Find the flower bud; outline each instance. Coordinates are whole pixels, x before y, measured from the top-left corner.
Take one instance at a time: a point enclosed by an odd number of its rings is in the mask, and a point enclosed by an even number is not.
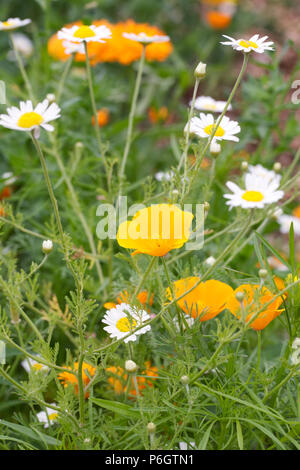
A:
[[[50,93],[46,95],[46,97],[50,104],[51,103],[52,103],[56,101],[56,99],[55,94],[51,93]]]
[[[138,368],[137,364],[133,361],[131,360],[127,360],[125,363],[125,368],[127,372],[132,373],[136,372]]]
[[[205,77],[206,73],[206,64],[201,62],[200,61],[196,68],[194,72],[195,77],[198,79],[203,79]]]
[[[259,273],[259,277],[262,279],[266,279],[268,275],[268,271],[265,269],[260,269],[258,275]]]
[[[244,293],[239,291],[235,294],[236,299],[238,302],[242,302],[244,298]]]
[[[147,430],[149,434],[154,434],[156,430],[156,426],[153,422],[149,422],[147,425]]]
[[[241,170],[243,171],[247,171],[248,169],[248,163],[247,161],[243,161],[241,164]]]
[[[273,170],[277,173],[279,173],[281,171],[282,167],[281,163],[279,162],[275,162],[273,166]]]
[[[210,146],[210,152],[212,155],[216,157],[217,156],[220,154],[221,150],[222,149],[220,144],[216,142],[212,142]]]
[[[189,377],[185,375],[181,377],[180,380],[183,385],[187,385],[189,382]]]
[[[76,141],[75,148],[79,150],[83,148],[84,146],[84,144],[80,141],[78,141],[77,143]]]
[[[203,205],[204,205],[204,208],[205,212],[208,212],[210,208],[210,206],[209,202],[205,201]]]
[[[215,264],[216,260],[213,256],[211,256],[207,258],[204,263],[208,266],[213,266]]]
[[[273,213],[272,216],[275,220],[279,218],[283,213],[282,209],[280,208],[276,208]]]
[[[42,244],[42,251],[46,254],[48,254],[52,252],[53,248],[53,242],[50,240],[44,240]]]

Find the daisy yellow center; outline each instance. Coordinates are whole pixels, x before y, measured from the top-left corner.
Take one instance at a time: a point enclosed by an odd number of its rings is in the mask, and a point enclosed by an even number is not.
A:
[[[33,111],[32,112],[28,112],[23,114],[19,119],[17,124],[18,124],[19,127],[26,128],[30,128],[33,126],[40,125],[43,121],[43,117],[39,114]]]
[[[31,367],[34,367],[32,368],[38,371],[42,369],[43,365],[41,364],[35,364]]]
[[[2,23],[5,27],[11,26],[13,23],[9,21],[6,21]]]
[[[213,132],[215,128],[215,126],[216,125],[212,124],[205,127],[204,130],[208,135],[211,135]],[[219,126],[215,134],[216,137],[220,137],[224,136],[225,132],[222,127]]]
[[[117,321],[116,326],[120,332],[128,332],[135,328],[137,324],[137,322],[133,319],[132,319],[131,323],[127,317],[124,317]]]
[[[209,103],[211,104],[205,104],[204,107],[205,109],[210,110],[216,110],[217,106],[215,104]]]
[[[249,202],[259,202],[263,200],[264,198],[263,194],[261,192],[257,191],[246,191],[242,196],[243,199]]]
[[[80,26],[76,31],[73,36],[77,38],[81,38],[82,39],[95,36],[96,35],[94,31],[88,26]]]
[[[58,416],[58,413],[56,412],[54,412],[48,415],[50,421],[56,420]]]
[[[258,48],[258,46],[255,42],[251,41],[244,40],[240,40],[239,43],[240,46],[246,48],[250,47],[257,48]]]

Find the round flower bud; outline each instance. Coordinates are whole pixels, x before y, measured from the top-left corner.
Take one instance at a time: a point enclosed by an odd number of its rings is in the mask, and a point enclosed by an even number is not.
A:
[[[278,209],[275,209],[272,215],[272,216],[275,220],[279,218],[283,213],[282,209],[280,208],[276,208]]]
[[[243,171],[247,171],[248,169],[248,163],[247,161],[243,161],[241,164],[241,170]]]
[[[84,145],[81,141],[77,141],[79,142],[76,142],[75,146],[77,149],[81,149],[85,146]]]
[[[156,425],[152,422],[149,422],[147,425],[147,431],[151,434],[155,433],[156,429]]]
[[[127,360],[125,363],[125,368],[127,372],[132,373],[136,372],[138,368],[137,364],[133,361],[131,360]]]
[[[189,382],[189,377],[185,375],[183,376],[182,376],[180,380],[183,385],[187,385]]]
[[[53,248],[53,242],[50,240],[44,240],[42,244],[42,251],[46,254],[48,254],[52,252]]]
[[[46,95],[47,100],[51,103],[55,102],[56,100],[55,94],[51,93],[50,93]]]
[[[235,295],[236,299],[238,302],[242,302],[244,298],[244,293],[242,292],[237,292]]]
[[[201,62],[200,61],[196,68],[194,72],[194,74],[197,79],[201,79],[205,77],[206,73],[206,64]]]
[[[204,209],[207,213],[209,211],[210,207],[210,206],[209,202],[205,201],[204,204]]]
[[[268,275],[268,271],[265,269],[260,269],[259,272],[259,276],[261,279],[265,279]]]
[[[210,152],[212,155],[216,157],[217,156],[220,154],[221,150],[222,149],[220,144],[216,142],[212,142],[210,146]]]
[[[277,173],[279,173],[281,171],[282,167],[281,163],[279,162],[275,162],[273,166],[273,170]]]

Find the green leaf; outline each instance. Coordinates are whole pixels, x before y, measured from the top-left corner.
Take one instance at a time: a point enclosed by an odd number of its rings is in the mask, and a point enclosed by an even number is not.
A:
[[[59,441],[51,436],[49,436],[43,433],[39,432],[40,436],[38,434],[28,427],[21,425],[13,423],[0,419],[0,424],[4,425],[18,433],[36,441],[41,442],[44,444],[44,442],[52,446],[57,446],[61,445],[60,441]],[[40,440],[42,436],[43,440]]]
[[[243,450],[243,438],[242,429],[239,421],[236,421],[237,438],[238,444],[240,450]]]
[[[99,399],[93,398],[91,401],[97,405],[108,410],[115,412],[115,413],[123,416],[129,418],[139,418],[140,416],[140,411],[137,409],[132,407],[132,406],[122,403],[103,399]]]
[[[212,428],[215,423],[215,420],[214,423],[213,421],[205,432],[199,444],[199,445],[198,449],[201,450],[206,450],[206,449],[210,435]]]

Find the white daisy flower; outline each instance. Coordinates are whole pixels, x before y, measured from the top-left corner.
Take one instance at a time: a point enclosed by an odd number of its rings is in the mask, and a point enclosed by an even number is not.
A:
[[[292,365],[296,365],[300,364],[300,349],[296,349],[292,354],[291,357],[291,361]]]
[[[259,177],[263,179],[268,183],[272,182],[274,180],[279,183],[281,179],[281,175],[277,174],[275,171],[266,169],[262,165],[258,164],[259,165],[249,165],[248,168],[248,173],[253,174],[251,175]]]
[[[14,184],[17,180],[17,179],[13,174],[12,172],[6,172],[2,174],[2,179],[4,180],[3,182],[6,186],[10,186]]]
[[[135,330],[138,327],[142,325],[151,318],[147,312],[143,310],[138,310],[134,309],[129,305],[125,303],[122,303],[107,311],[102,322],[108,325],[103,329],[109,333],[111,338],[121,339],[125,336],[130,332]],[[146,325],[145,327],[138,330],[131,335],[127,337],[124,341],[126,343],[130,341],[136,341],[137,335],[144,334],[152,329],[150,325]]]
[[[60,108],[56,103],[52,103],[49,107],[49,101],[46,99],[34,108],[32,103],[29,99],[25,102],[20,102],[20,107],[18,108],[14,106],[7,109],[7,114],[0,114],[0,125],[10,129],[28,132],[41,127],[48,131],[53,131],[54,127],[47,123],[60,117]]]
[[[58,417],[58,412],[52,408],[50,407],[46,407],[46,411],[42,411],[36,414],[36,416],[39,422],[44,423],[44,428],[49,428],[49,422],[51,426],[52,425],[55,423]],[[51,403],[50,406],[56,406],[56,403]]]
[[[63,45],[65,54],[70,55],[74,53],[86,54],[85,53],[85,49],[83,43],[76,43],[68,41],[63,41]]]
[[[173,178],[174,174],[174,173],[171,169],[170,171],[162,172],[164,171],[157,172],[155,175],[155,179],[160,182],[165,181],[169,181]]]
[[[179,442],[179,446],[180,450],[184,451],[186,450],[190,450],[190,449],[194,450],[196,449],[196,445],[195,442],[189,441],[191,442],[185,443],[187,442]]]
[[[13,30],[31,23],[31,21],[30,19],[26,19],[22,20],[21,19],[16,17],[17,18],[8,18],[6,21],[2,22],[0,20],[0,31],[3,30]]]
[[[273,269],[277,269],[276,270],[281,272],[288,271],[288,267],[285,265],[279,260],[274,256],[270,256],[267,258],[269,266]]]
[[[216,122],[212,114],[208,114],[200,113],[200,117],[193,117],[190,122],[190,133],[196,135],[201,138],[210,138],[210,137],[214,130],[216,125]],[[238,142],[239,138],[234,134],[238,134],[241,130],[241,129],[237,121],[232,121],[226,116],[224,116],[221,121],[213,138],[212,142],[219,140],[228,140]]]
[[[259,53],[263,53],[268,50],[273,51],[274,42],[265,40],[269,37],[265,36],[260,38],[257,33],[248,40],[242,39],[235,39],[226,35],[222,35],[226,38],[230,40],[220,44],[232,46],[234,50],[242,51],[246,53],[253,51]]]
[[[107,26],[103,25],[98,26],[92,25],[85,25],[77,26],[79,25],[74,25],[70,27],[65,27],[61,29],[58,33],[58,39],[64,39],[70,42],[78,42],[76,43],[91,42],[89,41],[96,42],[105,43],[107,39],[111,39],[111,30]]]
[[[169,36],[163,35],[158,35],[148,36],[146,33],[142,32],[138,34],[124,32],[122,35],[123,35],[123,37],[130,40],[139,42],[144,44],[168,42],[170,40]]]
[[[300,218],[296,216],[284,214],[278,217],[277,220],[280,226],[280,232],[283,234],[288,234],[290,231],[291,224],[293,223],[294,232],[296,235],[300,235]]]
[[[233,194],[224,194],[224,197],[229,200],[225,203],[230,206],[230,210],[234,207],[241,207],[245,209],[256,208],[264,208],[265,205],[274,203],[281,199],[284,195],[284,191],[278,190],[279,182],[275,180],[271,182],[266,182],[265,179],[248,173],[245,176],[245,189],[241,189],[238,185],[230,181],[226,183],[227,187],[231,190]]]
[[[35,371],[39,371],[43,370],[44,371],[48,371],[49,369],[49,367],[34,360],[30,358],[25,358],[21,363],[22,367],[24,368],[27,373],[29,373],[34,370]]]
[[[24,34],[19,32],[17,33],[12,34],[12,39],[14,47],[20,54],[27,58],[31,56],[33,52],[33,44],[31,40]],[[12,60],[16,60],[15,54],[14,51],[9,51],[8,57]]]
[[[300,337],[296,337],[292,344],[292,349],[299,349],[300,347]]]
[[[200,96],[196,98],[195,103],[194,105],[195,109],[202,111],[208,111],[213,112],[222,113],[225,107],[226,103],[225,101],[219,101],[215,100],[211,97],[207,96]],[[232,108],[231,103],[227,109],[229,112]],[[191,105],[192,101],[191,103],[190,101],[190,107]]]
[[[182,323],[182,329],[185,330],[186,328],[185,322],[187,324],[190,329],[194,324],[195,323],[195,319],[189,315],[185,314],[184,315],[185,323],[183,320]],[[173,319],[175,327],[178,332],[182,331],[181,330],[178,320],[175,316],[174,319]]]

